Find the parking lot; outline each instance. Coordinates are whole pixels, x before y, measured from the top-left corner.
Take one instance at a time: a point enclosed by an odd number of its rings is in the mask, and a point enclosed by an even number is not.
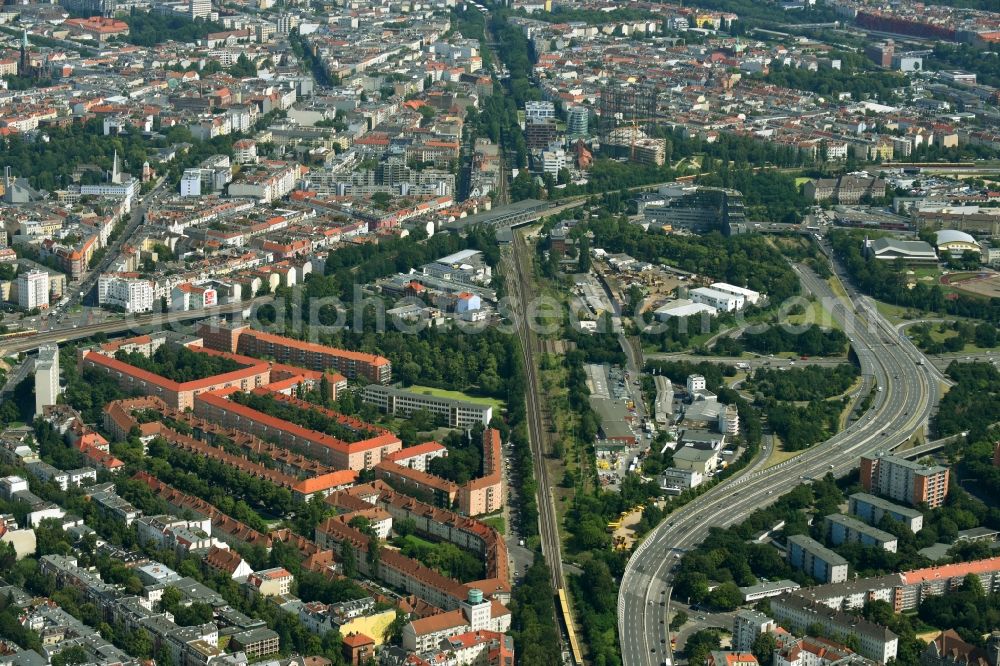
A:
[[[642,398],[639,377],[634,376],[622,367],[603,364],[589,364],[584,367],[587,374],[591,406],[600,421],[600,440],[596,443],[598,472],[602,485],[607,488],[616,489],[625,475],[636,472],[639,466],[638,457],[647,450],[654,434],[645,430],[646,410]]]

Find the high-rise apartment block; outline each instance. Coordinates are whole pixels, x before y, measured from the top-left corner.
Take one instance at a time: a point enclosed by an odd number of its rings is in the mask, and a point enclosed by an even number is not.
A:
[[[50,289],[48,273],[40,270],[30,270],[18,276],[17,281],[19,306],[27,311],[37,308],[47,308],[49,304],[49,295]]]
[[[866,491],[888,497],[894,500],[908,503],[914,506],[925,503],[932,509],[942,505],[948,493],[949,469],[938,465],[929,466],[882,452],[861,458],[861,483]]]
[[[35,416],[42,416],[45,406],[56,405],[59,393],[59,351],[57,345],[44,345],[39,348],[38,357],[35,363]]]

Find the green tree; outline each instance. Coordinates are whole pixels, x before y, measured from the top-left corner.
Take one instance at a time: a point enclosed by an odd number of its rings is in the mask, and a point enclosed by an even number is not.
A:
[[[61,651],[52,657],[51,662],[52,666],[73,666],[87,663],[89,659],[87,652],[82,646],[75,645]]]
[[[742,604],[743,598],[738,586],[734,583],[730,582],[725,582],[716,587],[711,593],[709,599],[710,603],[722,610],[728,611],[737,608]]]
[[[341,546],[341,557],[343,570],[345,576],[352,579],[357,578],[358,574],[357,561],[355,549],[350,543],[344,542]]]
[[[776,647],[776,641],[774,635],[769,632],[764,632],[757,636],[752,645],[751,652],[757,659],[759,664],[766,664],[772,661],[774,652]]]

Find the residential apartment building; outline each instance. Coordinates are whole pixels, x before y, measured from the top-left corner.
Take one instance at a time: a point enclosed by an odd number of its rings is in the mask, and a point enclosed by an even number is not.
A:
[[[835,545],[846,543],[859,543],[865,546],[875,546],[890,552],[896,552],[898,545],[898,538],[892,534],[871,526],[854,518],[840,514],[832,514],[825,517],[826,529],[829,534],[831,542]]]
[[[878,600],[887,602],[898,612],[915,610],[922,601],[932,596],[938,596],[960,587],[968,575],[976,576],[987,593],[1000,591],[1000,556],[976,561],[931,567],[883,576],[850,580],[841,583],[821,585],[796,591],[792,594],[835,610],[858,611],[868,603]]]
[[[706,661],[707,666],[758,666],[758,662],[755,656],[748,651],[744,652],[717,650],[710,652]]]
[[[494,513],[502,510],[504,502],[502,475],[502,445],[499,431],[488,427],[483,434],[483,475],[469,481],[459,489],[459,512],[467,517]]]
[[[50,289],[48,272],[38,270],[30,270],[17,276],[18,305],[24,310],[43,309],[49,307],[49,299]]]
[[[246,583],[251,592],[259,596],[280,596],[290,594],[291,584],[294,579],[291,573],[280,567],[257,571],[249,575]]]
[[[46,406],[57,404],[60,391],[59,373],[59,350],[57,345],[44,345],[39,348],[34,368],[35,384],[35,416],[41,416]]]
[[[506,632],[510,626],[510,612],[501,604],[484,598],[482,591],[478,589],[469,589],[467,598],[458,603],[458,608],[453,611],[411,621],[403,627],[402,642],[404,649],[414,652],[421,652],[435,648],[444,639],[457,634],[480,631]]]
[[[828,639],[810,636],[806,638],[785,642],[775,651],[774,656],[773,666],[843,666],[875,666],[876,662],[856,654],[846,646]]]
[[[585,137],[588,133],[589,115],[589,111],[586,107],[578,106],[572,106],[567,111],[567,136],[572,137]]]
[[[794,567],[805,572],[812,577],[823,583],[834,583],[846,581],[848,574],[848,563],[846,559],[810,537],[803,535],[794,535],[788,538],[788,561]]]
[[[357,471],[374,468],[386,456],[402,448],[401,441],[393,433],[337,414],[358,429],[375,430],[374,436],[354,442],[347,442],[326,434],[285,421],[229,400],[227,396],[239,389],[234,388],[223,391],[201,393],[193,400],[195,414],[201,418],[266,439],[275,438],[283,445],[307,457],[312,458],[338,469],[348,469]],[[293,401],[296,399],[274,393],[276,399]],[[337,413],[325,410],[331,414]]]
[[[98,301],[100,305],[120,308],[128,313],[152,312],[156,298],[153,281],[144,278],[115,275],[102,275],[98,281]]]
[[[535,119],[554,119],[556,116],[554,103],[547,101],[525,101],[525,121]]]
[[[376,384],[371,384],[364,387],[362,394],[362,401],[377,406],[381,411],[394,415],[408,416],[418,410],[428,411],[446,420],[449,427],[456,428],[470,427],[479,424],[488,425],[492,417],[492,406],[423,394],[407,390]]]
[[[745,652],[750,650],[758,636],[776,628],[776,624],[772,618],[758,611],[747,609],[741,609],[735,613],[734,618],[732,638],[732,646],[734,650]]]
[[[946,467],[934,465],[929,466],[884,453],[861,457],[860,469],[862,486],[865,490],[916,506],[925,503],[931,508],[936,508],[942,505],[948,493],[949,471]]]
[[[248,325],[234,324],[213,321],[200,325],[197,335],[203,338],[205,346],[212,349],[238,353],[256,357],[266,356],[281,362],[313,370],[335,369],[350,380],[364,380],[383,384],[391,382],[392,370],[390,360],[380,356],[335,348],[251,329]]]
[[[817,625],[821,626],[825,635],[841,642],[848,637],[856,637],[859,644],[859,654],[884,664],[896,657],[898,648],[898,636],[886,628],[850,614],[835,610],[821,604],[813,603],[799,596],[791,595],[783,595],[770,601],[772,614],[779,623],[794,633],[804,633],[810,626]]]
[[[942,632],[926,646],[920,656],[920,666],[998,666],[1000,662],[1000,632],[994,631],[989,638],[984,649],[964,641],[954,629],[949,629]]]
[[[558,133],[556,122],[554,118],[536,118],[526,120],[525,127],[525,136],[527,148],[537,150],[547,148],[551,143],[557,139]]]
[[[458,496],[459,486],[448,480],[416,469],[398,465],[387,461],[383,461],[374,467],[378,478],[407,494],[413,494],[433,505],[445,508],[451,508],[456,502]]]
[[[280,649],[280,637],[278,633],[266,627],[259,627],[232,634],[228,647],[245,653],[249,659],[255,660],[260,658],[278,653]]]
[[[270,203],[287,195],[294,189],[301,174],[301,167],[296,163],[267,169],[250,174],[245,180],[229,183],[228,194],[233,197],[250,197],[266,203]]]
[[[819,179],[807,182],[804,186],[804,193],[807,199],[811,201],[831,200],[843,205],[860,203],[864,198],[872,199],[884,196],[886,188],[886,181],[880,178],[862,176],[844,175],[833,179]]]
[[[853,493],[849,499],[849,512],[870,525],[878,525],[886,515],[892,520],[903,523],[911,532],[916,533],[922,529],[923,523],[923,514],[911,508],[896,504],[867,493]]]
[[[110,350],[83,349],[78,352],[78,364],[81,369],[91,368],[107,374],[126,390],[140,392],[146,395],[159,397],[171,407],[182,411],[195,406],[195,396],[203,393],[226,389],[248,391],[257,387],[267,385],[270,380],[270,370],[268,364],[251,359],[243,359],[251,363],[237,370],[198,380],[180,383],[165,378],[119,360],[110,355],[115,352]]]
[[[427,472],[431,460],[449,455],[445,445],[435,442],[426,442],[421,444],[407,447],[387,456],[386,460],[397,465],[423,472]]]

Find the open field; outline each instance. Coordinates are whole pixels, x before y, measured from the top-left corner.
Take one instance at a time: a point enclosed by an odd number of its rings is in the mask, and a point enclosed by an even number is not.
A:
[[[811,301],[802,314],[795,314],[784,316],[784,321],[795,326],[807,324],[813,324],[818,325],[824,328],[833,328],[840,329],[841,327],[839,323],[825,307],[818,301]]]
[[[789,452],[784,450],[782,446],[781,441],[776,435],[772,435],[774,443],[774,446],[763,468],[767,469],[791,459],[802,453],[804,451],[797,451]]]

